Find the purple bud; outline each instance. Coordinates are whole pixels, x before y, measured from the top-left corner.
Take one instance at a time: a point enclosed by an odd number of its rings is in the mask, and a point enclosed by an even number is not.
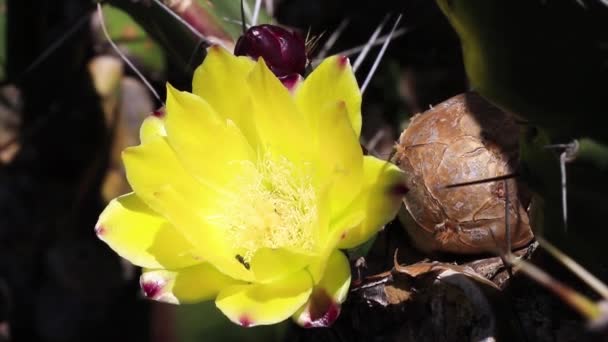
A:
[[[291,32],[278,26],[266,24],[250,27],[238,40],[236,44],[234,54],[238,56],[248,56],[256,60],[261,56],[269,68],[278,77],[282,77],[294,74],[299,74],[303,76],[307,61],[306,48],[304,40],[297,32]]]

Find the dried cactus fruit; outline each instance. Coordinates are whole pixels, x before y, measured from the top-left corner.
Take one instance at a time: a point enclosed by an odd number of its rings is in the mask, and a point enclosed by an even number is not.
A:
[[[490,178],[514,173],[518,150],[518,127],[512,116],[493,106],[474,93],[466,93],[451,98],[423,113],[413,117],[407,129],[402,133],[394,160],[407,174],[407,186],[410,190],[404,199],[405,207],[400,216],[416,247],[427,252],[444,252],[464,254],[474,254],[494,251],[506,247],[505,202],[506,197],[505,184],[508,188],[509,214],[508,218],[513,249],[523,246],[533,239],[526,210],[529,201],[515,179],[502,180],[446,189],[447,185]]]

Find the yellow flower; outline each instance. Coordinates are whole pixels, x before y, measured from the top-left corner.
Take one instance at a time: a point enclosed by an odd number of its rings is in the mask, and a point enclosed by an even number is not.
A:
[[[402,174],[395,166],[370,156],[363,156],[359,143],[361,95],[347,58],[329,57],[290,92],[269,70],[262,59],[256,62],[246,57],[236,57],[219,47],[211,47],[203,64],[194,72],[193,93],[177,91],[169,85],[167,91],[166,116],[149,116],[141,126],[141,144],[123,151],[123,159],[133,192],[114,199],[101,214],[96,229],[98,236],[121,256],[144,269],[140,281],[143,291],[149,298],[172,303],[196,302],[215,298],[216,306],[232,321],[244,326],[278,323],[291,316],[303,326],[327,326],[336,319],[350,284],[350,264],[340,249],[353,247],[367,240],[395,215],[401,199]]]

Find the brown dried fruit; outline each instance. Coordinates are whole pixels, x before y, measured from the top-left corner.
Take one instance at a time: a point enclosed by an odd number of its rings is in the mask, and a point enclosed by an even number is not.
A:
[[[466,93],[451,98],[423,113],[413,117],[407,129],[402,133],[394,160],[407,174],[406,184],[409,190],[404,199],[407,212],[403,211],[400,216],[416,246],[427,253],[433,251],[466,254],[474,254],[495,251],[506,246],[505,231],[505,183],[508,187],[509,201],[509,224],[513,249],[523,246],[533,238],[525,208],[528,204],[515,179],[499,181],[446,189],[447,185],[479,180],[514,173],[517,156],[519,129],[512,116],[493,106],[474,93]]]

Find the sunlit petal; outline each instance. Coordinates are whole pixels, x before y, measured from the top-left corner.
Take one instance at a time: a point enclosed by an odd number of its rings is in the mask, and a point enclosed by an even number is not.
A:
[[[312,280],[306,271],[303,270],[271,283],[263,284],[235,285],[221,291],[216,300],[217,307],[232,321],[243,326],[252,326],[278,323],[293,315],[308,299],[312,290]]]
[[[205,99],[218,114],[234,122],[254,146],[257,139],[254,117],[251,113],[251,92],[246,80],[250,72],[254,67],[256,63],[247,57],[236,57],[219,46],[212,46],[208,50],[204,63],[195,70],[192,86],[193,93]]]
[[[298,87],[295,93],[296,103],[300,109],[308,119],[313,121],[317,118],[320,111],[322,112],[326,110],[328,106],[332,106],[337,102],[343,101],[345,103],[349,119],[356,136],[359,137],[361,129],[361,93],[358,86],[350,65],[348,58],[341,56],[333,56],[324,60],[305,80],[303,84]]]
[[[288,275],[292,273],[298,272],[308,265],[315,259],[314,255],[299,253],[283,248],[274,249],[268,248],[260,248],[251,260],[251,269],[255,276],[256,281],[264,283],[271,282]]]
[[[211,218],[217,210],[222,198],[230,197],[230,194],[220,193],[200,183],[182,167],[174,152],[164,138],[154,140],[146,144],[126,149],[123,153],[123,159],[127,173],[127,178],[135,193],[149,206],[155,211],[169,220],[184,237],[193,244],[203,259],[210,262],[222,264],[221,271],[239,279],[250,279],[251,275],[235,258],[235,253],[221,228],[212,224]]]
[[[194,247],[165,219],[154,212],[138,198],[135,194],[131,193],[112,200],[102,213],[96,226],[96,231],[100,239],[112,247],[117,253],[137,266],[152,268],[171,268],[175,269],[190,266],[201,262],[200,258],[195,254]]]
[[[364,170],[365,186],[359,197],[353,204],[353,208],[348,213],[356,212],[356,207],[362,208],[365,213],[365,218],[360,224],[353,228],[348,226],[338,227],[345,230],[338,245],[339,248],[352,248],[366,241],[381,228],[387,223],[394,218],[402,202],[403,196],[405,194],[404,175],[402,171],[395,165],[371,156],[364,157]]]
[[[142,144],[150,141],[159,137],[166,136],[165,124],[162,118],[152,115],[150,115],[144,120],[140,129],[140,140]]]
[[[327,262],[325,271],[320,281],[316,284],[308,301],[293,317],[298,324],[304,327],[328,327],[336,320],[340,312],[340,306],[346,298],[351,281],[351,277],[350,266],[347,258],[342,252],[334,251]]]
[[[310,160],[312,152],[310,128],[304,120],[290,93],[268,68],[261,58],[248,76],[248,83],[252,92],[253,106],[250,110],[255,118],[261,146],[264,151],[271,151],[275,154],[285,156],[294,162],[302,163]]]
[[[319,115],[316,128],[317,136],[317,160],[316,169],[319,173],[319,177],[321,186],[329,186],[329,203],[331,210],[332,219],[343,212],[345,208],[358,194],[362,186],[363,168],[363,157],[361,147],[348,119],[346,108],[343,102],[336,102]]]
[[[224,288],[242,283],[229,277],[218,271],[215,267],[208,263],[203,263],[193,266],[173,271],[161,269],[159,270],[148,269],[144,270],[140,278],[140,285],[145,296],[151,299],[164,302],[177,304],[180,303],[193,303],[214,298]]]
[[[234,181],[243,171],[241,161],[253,161],[256,155],[246,139],[232,122],[220,117],[206,101],[199,97],[187,92],[181,92],[168,85],[167,90],[167,115],[165,121],[168,142],[175,151],[178,158],[187,170],[191,174],[200,182],[213,188],[234,185]]]

